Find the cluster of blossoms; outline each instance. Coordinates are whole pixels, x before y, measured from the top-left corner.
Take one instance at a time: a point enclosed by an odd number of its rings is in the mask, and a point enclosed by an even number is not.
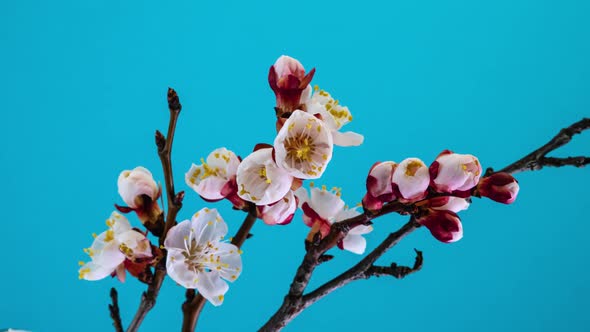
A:
[[[490,198],[500,203],[509,204],[515,200],[519,190],[518,182],[509,173],[497,173],[482,178],[482,167],[478,159],[471,155],[454,153],[445,149],[429,167],[418,158],[408,158],[399,163],[389,161],[376,163],[371,168],[366,182],[367,192],[363,200],[363,207],[367,210],[373,212],[379,211],[384,204],[395,201],[416,207],[415,215],[418,222],[427,227],[435,238],[446,243],[458,241],[463,235],[463,228],[459,217],[457,213],[468,208],[471,196]]]
[[[193,164],[185,176],[186,184],[207,201],[229,200],[236,209],[245,209],[249,201],[256,205],[257,216],[269,225],[284,225],[290,223],[298,206],[303,210],[305,223],[312,228],[312,233],[320,232],[324,237],[328,232],[332,223],[360,214],[356,209],[347,209],[338,192],[312,188],[310,199],[301,185],[303,180],[321,178],[332,157],[334,145],[345,146],[356,146],[362,144],[363,136],[353,132],[340,132],[341,128],[353,119],[347,107],[343,106],[327,92],[316,87],[312,88],[310,84],[314,74],[314,68],[308,74],[298,60],[282,55],[270,69],[269,83],[276,96],[277,134],[273,144],[258,144],[252,153],[242,160],[233,152],[224,148],[215,149],[198,165]],[[364,238],[360,235],[370,231],[371,227],[359,226],[341,243],[341,248],[362,254],[366,245]]]
[[[234,282],[240,274],[242,266],[239,249],[234,245],[222,241],[227,232],[227,226],[217,211],[205,208],[195,214],[192,219],[183,221],[172,227],[167,234],[163,248],[167,249],[166,266],[168,275],[179,284],[187,288],[197,289],[205,298],[215,305],[221,304],[229,286],[222,279]],[[115,211],[106,222],[109,229],[99,235],[94,235],[95,239],[91,246],[83,250],[91,257],[90,263],[80,262],[79,279],[98,280],[109,276],[117,276],[122,283],[125,279],[125,270],[140,280],[149,283],[153,275],[151,268],[162,258],[162,251],[149,242],[148,233],[132,227],[127,218]],[[163,222],[163,213],[157,203],[162,191],[149,171],[141,166],[131,170],[122,171],[118,180],[118,190],[122,199],[128,206],[115,205],[118,210],[124,213],[135,212],[145,227],[156,233],[159,225]]]

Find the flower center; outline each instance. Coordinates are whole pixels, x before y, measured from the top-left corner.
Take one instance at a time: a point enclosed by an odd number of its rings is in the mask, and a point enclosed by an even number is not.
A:
[[[420,162],[416,160],[414,160],[409,162],[406,168],[405,175],[408,176],[414,176],[418,170],[422,167],[423,164]]]
[[[461,165],[462,169],[467,173],[472,173],[476,176],[478,176],[480,172],[479,171],[479,162],[476,160],[473,161],[468,163],[466,163]]]
[[[287,138],[284,143],[288,158],[289,158],[298,162],[309,162],[312,160],[311,156],[315,150],[315,146],[309,135],[301,134],[291,137]]]
[[[261,179],[265,180],[266,183],[270,184],[271,182],[271,181],[267,176],[266,167],[262,166],[259,171],[259,175]]]

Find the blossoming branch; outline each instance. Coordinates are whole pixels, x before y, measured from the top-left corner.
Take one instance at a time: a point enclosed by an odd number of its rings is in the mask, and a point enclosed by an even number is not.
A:
[[[498,172],[489,168],[484,172],[478,157],[444,150],[429,164],[417,158],[410,157],[400,161],[375,162],[366,175],[366,193],[362,199],[362,206],[349,207],[342,198],[342,188],[314,184],[329,168],[335,146],[361,146],[364,136],[354,132],[342,132],[342,127],[353,120],[350,110],[324,90],[312,85],[315,69],[308,71],[294,58],[282,55],[270,69],[267,80],[276,97],[275,108],[277,136],[257,145],[244,158],[222,146],[185,169],[185,184],[210,204],[226,199],[236,209],[247,213],[244,221],[233,237],[225,239],[230,229],[216,208],[204,207],[178,222],[177,217],[184,199],[184,191],[175,192],[172,169],[171,152],[176,124],[182,107],[175,90],[168,90],[170,119],[167,136],[156,131],[156,146],[163,167],[165,188],[159,186],[149,170],[142,167],[122,171],[116,184],[123,203],[117,202],[106,223],[107,230],[96,236],[91,246],[83,250],[90,258],[80,262],[79,278],[93,281],[112,276],[125,283],[127,274],[148,285],[137,311],[125,331],[137,331],[146,315],[154,306],[166,275],[186,290],[186,299],[182,306],[183,317],[182,332],[194,331],[205,302],[219,307],[230,293],[230,284],[238,281],[243,272],[241,247],[257,219],[268,225],[289,225],[299,208],[302,212],[302,222],[310,229],[305,241],[305,254],[282,304],[260,331],[279,331],[302,311],[321,298],[355,280],[385,275],[402,278],[421,269],[424,255],[418,250],[414,266],[376,266],[376,260],[411,232],[424,226],[438,242],[451,243],[463,238],[463,227],[458,213],[470,206],[473,197],[486,197],[502,204],[513,204],[520,190],[518,182],[510,173],[540,169],[545,166],[583,166],[589,164],[590,157],[580,156],[563,158],[547,157],[548,153],[568,143],[573,136],[590,127],[590,119],[584,119],[563,130],[547,144]],[[358,263],[314,290],[306,291],[314,269],[335,256],[326,253],[334,247],[364,256]],[[372,220],[391,213],[410,216],[409,222],[388,236],[366,256],[367,242],[364,236],[376,227],[388,227],[374,224]],[[109,308],[115,331],[124,331],[118,304],[118,294],[113,287]],[[166,204],[157,204],[165,192]]]

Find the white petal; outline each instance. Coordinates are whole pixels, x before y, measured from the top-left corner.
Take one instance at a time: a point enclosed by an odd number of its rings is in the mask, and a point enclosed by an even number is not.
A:
[[[238,194],[240,198],[254,203],[258,205],[265,205],[274,203],[286,195],[290,189],[293,179],[285,170],[279,168],[272,159],[272,148],[266,148],[257,150],[246,157],[238,167],[236,180],[238,187]]]
[[[109,219],[111,221],[107,222],[112,225],[111,227],[115,234],[115,235],[128,231],[132,229],[131,225],[128,220],[125,216],[115,211],[113,211]]]
[[[191,231],[192,225],[190,220],[184,220],[171,228],[168,232],[165,239],[164,246],[168,249],[172,249],[172,248],[181,250],[185,248],[185,236],[188,237]]]
[[[371,225],[365,226],[367,225],[360,225],[351,229],[348,234],[353,235],[361,235],[369,233],[372,231],[373,231],[373,227]]]
[[[285,196],[275,203],[271,205],[264,206],[262,209],[262,219],[266,224],[273,225],[278,224],[282,224],[294,214],[297,208],[297,202],[293,193],[294,192],[290,190]]]
[[[366,248],[366,240],[363,236],[351,234],[349,233],[342,241],[342,245],[343,249],[347,250],[356,254],[363,254]]]
[[[92,260],[97,264],[106,268],[114,268],[115,267],[124,261],[125,257],[119,249],[119,243],[114,238],[114,232],[110,230],[100,234],[95,238],[90,250],[92,254]],[[105,241],[108,239],[110,241]]]
[[[104,278],[112,274],[115,268],[111,267],[106,267],[99,265],[92,261],[82,266],[79,270],[79,275],[81,279],[92,281],[99,280]]]
[[[208,242],[218,242],[227,234],[228,230],[227,224],[224,221],[216,209],[211,209],[205,208],[194,214],[191,220],[192,228],[196,240],[198,244],[205,244]]]
[[[300,187],[294,191],[294,195],[297,197],[298,201],[298,207],[301,208],[304,202],[309,204],[310,200],[309,201],[309,196],[306,189],[304,187]]]
[[[379,163],[372,168],[369,173],[369,177],[372,177],[374,180],[370,184],[369,191],[372,196],[377,197],[383,195],[392,193],[392,188],[391,184],[393,172],[397,165],[397,162],[389,161]],[[369,180],[367,180],[367,186],[369,186]]]
[[[224,294],[228,291],[229,287],[226,282],[221,279],[219,273],[215,271],[211,271],[209,272],[205,272],[199,273],[198,280],[196,284],[196,287],[200,294],[204,297],[215,306],[218,306],[222,304],[224,299]]]
[[[467,210],[470,204],[466,199],[457,197],[449,197],[449,201],[445,204],[439,207],[432,207],[433,209],[438,210],[446,210],[451,211],[456,213],[463,210]]]
[[[206,173],[204,165],[198,165],[193,164],[189,170],[185,175],[185,180],[187,185],[198,193],[198,194],[206,199],[213,200],[218,200],[223,198],[221,191],[228,180],[226,178]]]
[[[392,182],[398,185],[399,190],[402,196],[406,199],[412,199],[421,198],[428,187],[430,180],[428,167],[418,158],[407,158],[398,165],[392,176]]]
[[[152,256],[152,252],[149,240],[144,236],[146,235],[134,230],[130,230],[117,236],[117,241],[122,244],[123,244],[132,251],[130,258],[144,258]]]
[[[356,208],[353,208],[349,209],[343,209],[337,213],[337,214],[334,220],[336,222],[351,218],[352,218],[361,214]]]
[[[334,193],[329,191],[317,188],[313,187],[315,188],[311,188],[311,202],[310,207],[323,218],[327,220],[335,218],[340,211],[344,208],[345,204],[343,200]]]
[[[292,176],[302,179],[315,179],[320,177],[323,173],[332,157],[333,149],[333,143],[331,131],[326,126],[323,122],[312,115],[296,109],[287,120],[277,135],[274,142],[275,154],[276,162],[278,166],[286,170]]]
[[[197,288],[197,281],[200,276],[197,272],[193,270],[189,270],[187,265],[185,263],[185,258],[181,250],[170,248],[168,251],[166,265],[167,274],[176,282],[182,286],[186,288],[192,289]]]
[[[239,250],[235,245],[228,243],[221,242],[214,245],[218,250],[213,254],[220,257],[218,270],[221,277],[231,282],[235,281],[240,275],[242,270],[242,262],[241,255],[239,254]]]
[[[352,146],[358,146],[362,144],[364,140],[364,136],[353,132],[344,132],[344,133],[337,131],[332,131],[334,145],[343,146],[343,147]]]
[[[131,171],[127,170],[123,171],[119,176],[118,181],[118,191],[124,202],[130,207],[137,208],[136,201],[136,197],[142,195],[146,195],[155,200],[159,191],[159,187],[153,178],[151,172],[143,167],[137,167]]]
[[[214,150],[208,155],[207,160],[207,164],[211,167],[219,169],[222,174],[219,175],[228,178],[236,174],[236,170],[239,163],[239,159],[237,157],[233,152],[223,147]]]

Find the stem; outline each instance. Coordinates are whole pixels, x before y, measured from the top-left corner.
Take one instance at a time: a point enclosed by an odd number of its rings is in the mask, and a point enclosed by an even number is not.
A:
[[[182,332],[193,332],[195,329],[201,312],[206,302],[205,298],[200,294],[194,295],[194,290],[191,294],[187,294],[187,301],[182,305],[183,317]],[[248,208],[248,213],[246,217],[238,231],[230,242],[240,248],[248,237],[248,235],[254,224],[257,218],[257,214],[256,205],[252,203],[249,203]]]
[[[116,332],[122,332],[124,331],[121,320],[119,307],[118,304],[118,294],[115,288],[111,288],[110,295],[112,302],[113,303],[108,305],[111,318],[113,321],[113,325],[115,329]]]
[[[164,176],[168,206],[164,230],[159,239],[160,246],[164,243],[165,238],[168,231],[176,222],[176,215],[182,206],[183,192],[175,193],[171,161],[171,156],[172,146],[177,120],[181,110],[181,105],[178,97],[174,89],[168,88],[168,101],[170,113],[170,117],[167,138],[161,132],[157,131],[155,137],[159,155],[162,165]],[[127,332],[136,332],[147,314],[154,306],[164,279],[166,275],[165,264],[166,258],[164,254],[156,267],[155,275],[146,292],[143,291],[139,307],[133,319],[127,329]]]

